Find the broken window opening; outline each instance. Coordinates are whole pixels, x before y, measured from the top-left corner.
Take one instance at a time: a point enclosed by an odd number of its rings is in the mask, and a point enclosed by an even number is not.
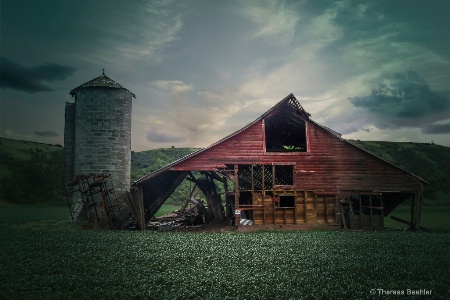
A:
[[[347,201],[348,204],[348,209],[344,212],[346,225],[350,228],[368,228],[383,227],[384,225],[383,203],[382,198],[382,194],[370,193],[366,194],[357,194],[351,195],[347,198],[345,200],[341,200],[343,207]]]
[[[239,191],[258,190],[270,190],[274,188],[274,183],[276,187],[277,186],[290,186],[294,185],[294,165],[239,165],[238,169],[239,185]]]
[[[279,207],[282,208],[291,208],[295,207],[295,197],[290,195],[279,195]]]
[[[294,166],[292,165],[275,165],[275,185],[293,185],[294,183]]]
[[[366,195],[360,194],[362,195],[351,195],[350,198],[351,209],[351,213],[355,215],[383,215],[383,206],[382,199],[381,195]]]
[[[265,134],[266,152],[307,152],[306,131],[306,125],[304,120],[300,118],[297,111],[287,111],[285,112],[281,112],[269,118],[265,119]]]

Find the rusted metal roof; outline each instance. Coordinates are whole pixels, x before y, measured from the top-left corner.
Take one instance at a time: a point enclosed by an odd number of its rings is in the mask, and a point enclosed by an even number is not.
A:
[[[77,90],[81,89],[82,88],[93,88],[97,87],[108,88],[123,89],[128,90],[112,79],[107,76],[103,73],[102,75],[77,87],[71,90],[70,93],[71,95],[75,95]],[[132,92],[132,94],[135,99],[135,96]]]

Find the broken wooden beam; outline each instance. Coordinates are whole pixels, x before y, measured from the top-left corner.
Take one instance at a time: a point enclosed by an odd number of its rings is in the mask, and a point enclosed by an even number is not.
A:
[[[391,216],[391,220],[392,219],[396,221],[410,226],[411,228],[411,222],[409,222],[400,218],[393,216]],[[422,226],[419,226],[420,229],[427,232],[431,232],[431,230]]]

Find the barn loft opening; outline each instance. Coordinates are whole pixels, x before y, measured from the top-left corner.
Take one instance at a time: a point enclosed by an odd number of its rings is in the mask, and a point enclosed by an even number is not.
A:
[[[268,117],[264,120],[265,124],[265,140],[266,152],[307,152],[306,129],[306,125],[304,120],[300,116],[300,112],[296,109],[292,107],[291,109],[283,110],[274,115]]]

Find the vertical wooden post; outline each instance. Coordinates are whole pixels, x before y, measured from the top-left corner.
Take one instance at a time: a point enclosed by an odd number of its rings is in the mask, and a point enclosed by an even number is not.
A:
[[[273,190],[276,184],[276,178],[275,169],[275,165],[272,165],[272,188]]]
[[[421,219],[421,214],[422,198],[422,194],[418,194],[417,208],[416,221],[416,228],[419,229],[420,229]]]
[[[294,224],[297,224],[297,193],[295,189],[294,190]]]
[[[373,227],[373,223],[372,208],[372,195],[369,195],[369,199],[370,213],[370,221],[371,227]]]
[[[304,190],[304,211],[305,223],[307,223],[307,192],[308,191]]]
[[[325,211],[325,223],[328,224],[328,209],[327,204],[328,206],[327,199],[327,195],[324,195],[324,199]]]
[[[334,197],[334,215],[336,224],[340,224],[341,223],[341,219],[337,216],[340,216],[341,211],[340,208],[340,203],[341,203],[339,198],[336,194]]]
[[[360,226],[361,230],[363,228],[362,215],[362,208],[361,195],[359,195],[359,208],[360,222]],[[351,219],[351,216],[350,217]]]
[[[136,222],[138,223],[140,230],[145,230],[145,220],[144,211],[143,194],[142,187],[143,186],[140,185],[133,187],[130,190],[130,194],[131,198],[127,200],[129,200],[130,210],[131,210]]]
[[[255,206],[253,205],[256,205],[255,200],[254,183],[254,166],[252,163],[251,168],[251,190],[252,200],[251,198],[252,209],[250,215],[251,216],[250,218],[247,214],[247,218],[254,220],[255,210]],[[258,207],[257,209],[259,209]]]
[[[231,206],[228,195],[229,189],[228,185],[228,181],[226,177],[224,175],[223,180],[224,187],[225,193],[225,203],[226,209],[225,213],[226,217],[226,220],[229,221],[231,216],[232,216]]]
[[[272,164],[272,171],[271,169],[272,177],[272,185],[273,197],[275,197],[275,187],[276,183],[275,172],[275,165]],[[279,208],[280,201],[279,194],[278,197],[278,202],[273,201],[273,214],[274,224],[276,224],[276,212],[277,204]],[[276,199],[274,198],[273,198],[274,200]]]
[[[145,221],[143,195],[143,191],[142,186],[139,186],[139,191],[138,195],[139,195],[138,201],[139,205],[139,213],[140,217],[139,218],[140,220],[139,225],[142,231],[146,229],[145,225]]]
[[[251,165],[251,183],[252,195],[253,197],[254,189],[254,165]]]
[[[343,226],[344,229],[348,229],[346,221],[345,214],[342,203],[339,200],[339,207],[341,219],[340,222],[342,222]],[[351,227],[351,223],[350,221],[350,225]]]
[[[266,222],[266,214],[265,191],[265,178],[264,165],[261,165],[261,173],[262,178],[261,182],[262,188],[262,192],[263,206],[264,204],[263,211],[263,224],[267,223]]]
[[[234,214],[235,218],[235,228],[238,228],[240,224],[240,217],[241,217],[239,205],[239,192],[238,173],[238,165],[234,165],[234,188],[235,200],[234,198],[235,204],[235,210]]]
[[[422,207],[423,193],[423,185],[421,182],[420,187],[418,194],[417,214],[416,217],[417,229],[420,229],[421,221],[421,216],[422,210],[421,212]]]
[[[415,218],[415,214],[416,196],[418,194],[413,194],[411,198],[411,207],[410,224],[410,229],[415,230],[415,226],[416,222]]]

